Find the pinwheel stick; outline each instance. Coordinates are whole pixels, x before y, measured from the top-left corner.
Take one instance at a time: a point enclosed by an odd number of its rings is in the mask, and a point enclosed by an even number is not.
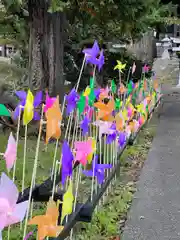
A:
[[[82,64],[79,76],[77,81],[76,92],[78,90],[80,82],[82,75],[84,67],[86,60],[86,55],[84,55],[83,63]]]
[[[43,104],[41,113],[41,117],[39,131],[37,142],[35,156],[33,170],[32,176],[30,189],[29,194],[29,199],[27,211],[25,220],[24,231],[23,238],[25,238],[26,234],[28,218],[30,209],[32,195],[33,189],[35,183],[37,168],[38,163],[39,149],[41,137],[42,129],[42,123],[41,121],[43,118],[44,104]]]
[[[17,129],[16,136],[16,143],[17,145],[16,146],[18,150],[19,137],[20,127],[21,117],[21,113],[23,106],[20,106],[19,114],[18,119]],[[15,162],[14,161],[13,172],[13,182],[15,180],[16,166],[16,164],[17,158]]]

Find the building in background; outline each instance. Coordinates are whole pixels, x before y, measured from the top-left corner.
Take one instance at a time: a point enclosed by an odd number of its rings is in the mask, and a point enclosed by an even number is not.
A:
[[[10,58],[13,53],[15,53],[15,47],[12,45],[0,45],[0,57],[6,57]]]

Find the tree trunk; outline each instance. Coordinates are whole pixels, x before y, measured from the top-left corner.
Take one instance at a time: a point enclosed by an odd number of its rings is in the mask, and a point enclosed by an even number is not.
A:
[[[30,68],[29,81],[31,88],[36,91],[40,89],[48,89],[50,95],[53,96],[59,95],[61,102],[64,95],[64,79],[63,68],[64,46],[63,36],[64,30],[63,28],[64,24],[64,13],[48,13],[49,5],[46,0],[29,0],[29,16],[31,48],[30,49],[30,63],[29,70]]]

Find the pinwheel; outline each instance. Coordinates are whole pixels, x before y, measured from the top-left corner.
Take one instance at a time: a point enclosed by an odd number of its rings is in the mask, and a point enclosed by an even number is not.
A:
[[[102,184],[104,182],[105,176],[105,170],[108,169],[112,168],[112,165],[110,164],[98,164],[98,155],[96,155],[93,160],[92,165],[92,169],[90,170],[85,170],[84,169],[83,174],[89,177],[96,177],[99,184]]]
[[[140,116],[140,118],[138,120],[139,125],[142,126],[145,122],[145,117],[144,116]]]
[[[24,108],[23,119],[23,124],[26,125],[33,119],[34,111],[34,97],[31,91],[29,89],[27,94],[26,101]]]
[[[36,216],[29,221],[28,224],[29,225],[37,225],[38,227],[38,240],[42,240],[46,237],[57,237],[58,234],[63,230],[63,226],[58,226],[59,209],[55,202],[51,199],[50,200],[48,203],[46,213],[45,215]]]
[[[136,65],[134,61],[132,68],[132,75],[136,70]]]
[[[83,136],[87,134],[88,133],[90,120],[85,116],[80,126],[82,130]]]
[[[101,50],[99,57],[99,58],[94,57],[94,56],[90,58],[89,59],[88,61],[93,64],[97,66],[98,68],[99,73],[101,69],[104,64],[104,59],[103,50]]]
[[[101,119],[105,121],[110,121],[111,123],[114,119],[114,116],[113,118],[112,113],[115,108],[115,104],[114,99],[112,99],[106,104],[105,104],[101,102],[96,102],[94,105],[97,109],[98,107],[97,120]]]
[[[111,89],[112,93],[114,93],[115,95],[117,88],[117,87],[114,80],[112,80],[111,83]]]
[[[24,108],[25,107],[27,95],[25,91],[16,91],[16,94],[20,100],[20,101],[15,109],[14,114],[14,119],[16,120],[18,117],[20,113],[20,107],[22,107],[22,112]],[[39,91],[35,96],[35,97],[33,101],[33,107],[34,109],[36,108],[41,104],[42,100],[42,91]],[[34,110],[33,119],[36,120],[40,120],[40,116],[38,112],[35,110]],[[31,95],[33,94],[29,92],[29,97],[33,96]],[[31,102],[31,99],[30,100]]]
[[[63,221],[65,216],[71,214],[73,209],[73,203],[74,199],[73,192],[72,184],[72,180],[71,179],[68,187],[68,188],[66,192],[63,196],[62,210],[61,217],[61,225]]]
[[[83,96],[87,97],[87,95],[88,97],[91,91],[91,88],[88,86],[87,86],[83,94]]]
[[[100,51],[98,44],[99,43],[95,40],[92,48],[89,48],[85,49],[82,51],[85,55],[86,59],[86,63],[91,63],[92,60],[96,59],[96,58],[98,55]]]
[[[91,163],[93,156],[96,151],[96,140],[93,138],[88,138],[88,141],[91,141],[92,149],[91,153],[90,154],[89,153],[87,157],[88,163]]]
[[[149,66],[145,64],[143,68],[143,73],[147,73],[149,71],[150,67]]]
[[[5,116],[10,117],[11,116],[9,111],[8,110],[5,106],[4,104],[0,104],[0,116]]]
[[[118,60],[117,59],[117,64],[114,68],[114,70],[118,69],[122,74],[122,70],[125,69],[126,65],[127,64],[123,64]]]
[[[96,121],[92,124],[98,127],[99,127],[99,140],[100,138],[101,140],[102,134],[113,134],[115,130],[114,130],[111,128],[112,124],[112,122],[103,121],[99,120]]]
[[[48,144],[50,138],[52,137],[56,139],[59,139],[61,135],[61,130],[60,126],[62,118],[62,114],[60,108],[59,101],[59,97],[57,97],[56,100],[51,108],[49,108],[45,114],[47,122],[46,125],[46,144]]]
[[[124,94],[127,90],[123,84],[121,82],[119,90],[120,94]]]
[[[106,143],[109,144],[110,144],[115,141],[117,136],[116,132],[115,132],[111,134],[108,134],[107,136]]]
[[[96,99],[96,96],[94,88],[93,90],[92,88],[88,97],[88,102],[89,106],[93,107],[91,106],[93,106]]]
[[[81,95],[77,103],[77,107],[79,114],[83,113],[86,105],[86,97],[82,95]]]
[[[16,161],[17,151],[17,147],[16,140],[14,138],[12,134],[12,133],[11,131],[8,141],[7,148],[4,154],[4,157],[6,161],[6,166],[9,171],[13,166],[15,161]]]
[[[88,140],[89,141],[83,141],[85,142],[79,141],[75,142],[74,145],[75,153],[76,151],[75,157],[75,161],[76,161],[80,162],[84,167],[87,163],[88,159],[88,155],[92,153],[93,151],[92,145],[92,141]]]
[[[121,149],[125,144],[126,142],[126,134],[124,132],[120,132],[118,138],[118,142]]]
[[[123,103],[119,100],[121,99],[116,98],[115,101],[115,109],[118,110],[121,108],[122,104]]]
[[[75,89],[73,88],[71,91],[66,97],[67,104],[66,113],[68,115],[76,108],[78,100],[79,100],[79,96]]]
[[[122,131],[125,123],[125,121],[122,116],[122,113],[121,116],[119,112],[115,117],[116,125],[117,132],[118,131]]]
[[[105,89],[103,88],[100,89],[99,100],[99,102],[105,99],[105,98],[109,98],[109,90],[110,92],[108,85]]]
[[[154,90],[156,90],[157,92],[159,85],[157,80],[154,80],[153,82],[153,86]]]
[[[1,174],[0,185],[0,230],[1,232],[4,228],[17,223],[22,222],[25,216],[27,209],[28,205],[28,201],[25,201],[17,204],[19,193],[17,188],[13,181],[7,177],[5,173],[3,173]]]
[[[67,177],[71,177],[72,175],[73,167],[73,163],[74,157],[68,144],[66,141],[64,141],[62,147],[62,159],[61,176],[62,184],[63,186],[66,181]]]
[[[56,100],[56,98],[52,97],[54,98],[49,97],[48,92],[46,92],[46,97],[44,109],[44,112],[47,112],[48,109],[51,108]]]

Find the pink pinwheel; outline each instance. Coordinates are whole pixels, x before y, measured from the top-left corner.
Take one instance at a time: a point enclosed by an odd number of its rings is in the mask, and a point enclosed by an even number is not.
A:
[[[129,138],[131,134],[131,128],[128,124],[125,129],[125,133],[127,138]]]
[[[145,64],[143,68],[143,72],[146,73],[149,71],[150,67],[149,66]]]
[[[16,91],[16,94],[20,100],[20,101],[16,108],[15,107],[14,116],[15,121],[18,117],[20,113],[20,107],[22,107],[22,112],[24,107],[26,103],[26,101],[27,93],[24,91]],[[36,108],[41,104],[42,100],[42,91],[38,91],[40,92],[37,92],[35,97],[34,100],[34,108]],[[36,120],[40,120],[40,116],[38,112],[34,110],[34,114],[33,119]]]
[[[44,112],[47,112],[48,109],[52,107],[56,99],[57,98],[53,98],[49,97],[48,92],[46,92],[46,98],[45,103]]]
[[[87,163],[88,159],[88,155],[92,153],[93,151],[92,145],[92,141],[90,140],[89,140],[85,142],[79,142],[81,141],[75,142],[75,146],[74,148],[76,152],[75,161],[79,161],[81,164],[85,166]]]
[[[132,107],[128,107],[127,112],[128,118],[130,119],[133,115],[134,111],[133,111]]]
[[[4,228],[9,226],[10,225],[18,223],[23,221],[24,218],[27,210],[28,205],[28,201],[25,201],[21,203],[17,204],[15,203],[17,202],[19,193],[17,188],[16,186],[11,179],[8,178],[5,173],[2,173],[0,183],[0,230],[1,232]]]
[[[12,133],[11,131],[8,141],[7,148],[4,154],[4,157],[6,161],[6,166],[9,171],[13,166],[14,162],[16,161],[17,153],[17,145],[15,140],[12,134]]]

